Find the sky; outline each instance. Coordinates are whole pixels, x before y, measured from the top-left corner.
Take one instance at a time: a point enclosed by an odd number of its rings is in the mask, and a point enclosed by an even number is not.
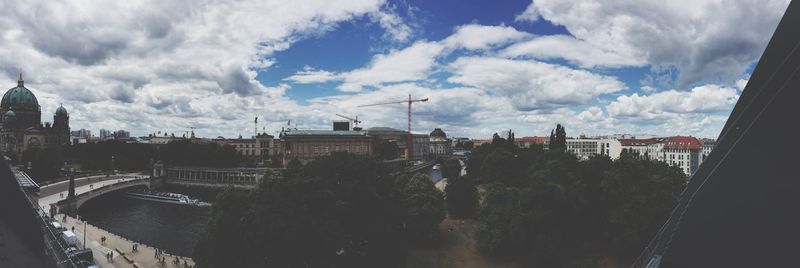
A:
[[[673,1],[583,0],[568,1],[550,0],[439,0],[362,0],[358,1],[306,0],[85,1],[0,0],[0,87],[14,88],[20,71],[41,105],[44,121],[51,121],[55,109],[61,104],[69,111],[71,129],[125,129],[138,137],[159,131],[181,135],[191,128],[202,137],[253,136],[255,115],[259,117],[258,131],[276,135],[291,119],[292,127],[307,129],[329,129],[337,113],[360,118],[362,127],[387,126],[405,130],[407,106],[403,104],[363,107],[359,105],[429,97],[430,101],[413,104],[413,131],[425,133],[440,127],[452,137],[488,138],[493,133],[512,129],[517,136],[546,135],[558,123],[565,125],[568,136],[620,134],[687,135],[716,138],[790,1],[786,0],[680,0]]]

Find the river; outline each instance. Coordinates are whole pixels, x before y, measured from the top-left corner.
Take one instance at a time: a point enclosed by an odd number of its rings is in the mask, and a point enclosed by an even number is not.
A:
[[[211,212],[210,207],[198,207],[157,202],[130,198],[125,195],[125,191],[121,190],[98,197],[87,202],[79,209],[79,214],[91,224],[135,241],[160,248],[168,252],[183,256],[191,256],[195,245],[203,234]],[[213,201],[215,192],[183,188],[167,188],[158,190],[183,193],[208,202]]]

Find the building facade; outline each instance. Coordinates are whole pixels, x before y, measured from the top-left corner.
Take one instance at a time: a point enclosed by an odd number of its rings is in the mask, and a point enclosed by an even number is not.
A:
[[[452,154],[452,147],[451,140],[447,136],[445,132],[440,128],[436,128],[429,134],[430,144],[430,153],[432,157],[447,155]]]
[[[700,160],[701,143],[697,138],[691,137],[678,136],[667,138],[664,144],[664,153],[665,159],[670,165],[679,167],[685,174],[690,175],[694,173],[699,168]]]
[[[347,152],[359,155],[371,155],[373,152],[373,138],[361,131],[341,131],[319,130],[305,130],[289,129],[281,131],[279,136],[281,140],[280,144],[283,157],[283,165],[286,166],[291,159],[296,159],[305,164],[315,159],[315,158],[329,155],[333,152]]]
[[[41,108],[34,94],[24,86],[24,81],[20,73],[16,87],[7,90],[0,102],[0,115],[2,115],[2,124],[0,124],[0,149],[9,156],[20,157],[23,152],[29,149],[43,149],[52,146],[61,146],[70,142],[69,116],[67,110],[62,106],[58,107],[55,112],[52,125],[48,122],[41,124]]]
[[[267,169],[265,168],[223,168],[201,167],[175,166],[169,166],[159,162],[153,165],[153,177],[158,178],[164,178],[169,180],[168,183],[222,188],[230,186],[241,188],[253,188],[262,180]]]
[[[587,159],[592,156],[597,155],[606,155],[613,159],[619,158],[622,148],[621,144],[618,140],[610,139],[566,139],[566,150],[573,153],[581,159]]]
[[[408,138],[408,131],[401,130],[387,127],[373,127],[366,130],[366,134],[373,137],[378,141],[395,141],[399,149],[401,157],[410,160],[419,161],[429,159],[431,152],[430,146],[431,146],[429,135],[423,134],[412,134],[412,141],[413,151],[411,156],[408,156],[406,146]]]

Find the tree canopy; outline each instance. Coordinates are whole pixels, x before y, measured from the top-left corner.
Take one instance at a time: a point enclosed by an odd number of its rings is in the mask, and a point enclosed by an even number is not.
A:
[[[389,175],[379,160],[346,153],[334,153],[330,156],[322,157],[303,166],[296,166],[294,171],[281,174],[268,174],[255,190],[246,194],[244,198],[231,194],[218,196],[206,234],[196,247],[195,256],[200,267],[377,267],[395,266],[404,260],[410,237],[423,235],[442,220],[444,212],[442,196],[433,188],[431,180],[424,175],[396,178]],[[225,244],[234,242],[220,238],[228,233],[239,239],[240,245]],[[226,207],[231,203],[240,203],[245,209]],[[236,252],[231,255],[218,255],[219,251]],[[229,248],[242,249],[234,251]]]

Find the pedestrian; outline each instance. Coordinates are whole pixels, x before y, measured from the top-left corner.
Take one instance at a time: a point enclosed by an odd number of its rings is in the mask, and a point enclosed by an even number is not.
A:
[[[159,250],[160,249],[156,248],[154,250],[154,258],[158,259],[158,256]]]
[[[109,260],[110,262],[110,252],[109,252],[108,253],[107,252],[105,256],[108,262]]]
[[[113,260],[114,255],[113,251],[114,250],[110,251],[110,260],[114,261]]]
[[[71,230],[74,234],[75,229],[75,228],[76,227],[72,226]]]

